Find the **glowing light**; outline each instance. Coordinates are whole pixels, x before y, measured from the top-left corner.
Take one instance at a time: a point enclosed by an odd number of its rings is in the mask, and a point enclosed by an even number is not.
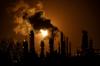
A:
[[[40,31],[43,38],[46,38],[44,37],[48,36],[48,30],[45,30],[41,29]]]

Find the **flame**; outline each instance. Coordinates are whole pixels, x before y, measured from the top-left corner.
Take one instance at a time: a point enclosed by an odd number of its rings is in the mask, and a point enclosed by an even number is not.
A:
[[[45,30],[41,29],[40,31],[43,38],[47,37],[48,35],[48,30]]]

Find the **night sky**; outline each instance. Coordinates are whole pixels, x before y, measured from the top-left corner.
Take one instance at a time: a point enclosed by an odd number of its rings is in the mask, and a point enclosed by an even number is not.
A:
[[[63,31],[66,36],[68,36],[70,41],[71,41],[72,45],[72,49],[75,50],[75,48],[76,48],[80,47],[82,35],[82,30],[87,30],[89,34],[89,37],[93,39],[95,49],[96,48],[100,48],[100,38],[99,40],[100,36],[100,28],[99,30],[100,26],[99,27],[100,23],[100,2],[96,0],[68,0],[42,0],[42,1],[44,8],[45,14],[48,18],[52,20],[52,24],[53,24],[58,27],[61,31]],[[13,17],[13,13],[9,13],[10,9],[14,6],[14,4],[21,0],[0,0],[0,38],[3,39],[1,38],[6,38],[14,36],[14,34],[13,29],[15,25],[14,26],[12,19],[13,21],[12,15]],[[28,3],[28,4],[33,5],[37,0],[36,1],[32,0],[26,0],[24,1]]]

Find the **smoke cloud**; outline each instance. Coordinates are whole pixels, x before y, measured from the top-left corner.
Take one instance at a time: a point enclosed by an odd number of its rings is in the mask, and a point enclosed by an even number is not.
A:
[[[41,2],[36,3],[36,6],[34,7],[30,7],[30,5],[29,4],[24,2],[25,1],[20,1],[15,7],[12,11],[15,13],[14,19],[15,17],[14,23],[18,25],[14,28],[14,32],[15,30],[16,34],[20,34],[24,36],[27,36],[29,33],[33,28],[29,21],[27,20],[29,19],[23,19],[29,17],[33,15],[38,11],[42,9],[42,5]]]
[[[37,25],[39,24],[35,22],[31,23],[33,22],[30,22],[28,18],[35,15],[37,13],[42,11],[43,13],[44,11],[43,10],[43,6],[42,2],[38,1],[35,2],[34,0],[30,1],[26,0],[16,0],[18,1],[13,0],[13,1],[8,0],[5,2],[6,1],[2,2],[6,4],[2,4],[1,2],[0,6],[1,5],[0,7],[4,6],[3,7],[5,8],[2,8],[0,12],[1,14],[1,19],[0,21],[5,22],[3,23],[0,22],[0,26],[4,27],[5,28],[0,28],[0,29],[4,29],[4,30],[0,32],[1,33],[0,35],[2,35],[6,37],[8,36],[8,38],[13,38],[19,41],[25,39],[26,39],[30,36],[28,36],[30,31],[31,31],[32,29],[33,31],[35,26],[32,24],[36,23],[34,24]],[[39,30],[35,30],[36,34],[35,35],[35,44],[36,42],[35,46],[35,50],[38,51],[38,55],[40,52],[40,43],[42,38],[40,33],[37,31]],[[49,52],[49,46],[48,42],[49,44],[49,39],[47,38],[44,40],[45,44],[45,52]],[[42,23],[43,27],[44,25],[48,30],[52,30],[50,29],[55,27],[51,24],[51,23]],[[56,37],[55,38],[55,48],[56,46],[55,51],[58,47],[57,42],[59,42],[58,39],[60,38]],[[44,12],[43,14],[41,17],[41,19],[49,21],[44,14]],[[40,27],[38,26],[37,27],[41,28],[41,25]]]

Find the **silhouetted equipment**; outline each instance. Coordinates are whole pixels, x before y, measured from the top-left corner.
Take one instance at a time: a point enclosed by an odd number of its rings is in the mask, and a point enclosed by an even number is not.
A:
[[[40,57],[42,60],[44,57],[44,41],[41,41],[41,45],[39,46],[41,46],[41,50]]]
[[[86,56],[84,55],[88,55],[89,46],[88,41],[88,32],[84,30],[82,32],[82,43],[81,48],[82,50],[81,55]]]
[[[68,37],[64,38],[67,40],[64,41],[66,41],[65,45],[66,44],[65,48],[66,46],[65,50],[66,48],[66,54],[68,57],[69,49],[69,42]]]
[[[65,41],[64,36],[62,31],[61,33],[61,41],[60,39],[61,43],[61,55],[64,56],[66,55],[66,51],[65,50],[66,46],[65,45]]]
[[[38,57],[35,51],[34,42],[34,33],[32,30],[30,33],[30,53],[28,50],[28,42],[26,41],[23,42],[23,46],[19,46],[22,44],[20,43],[15,44],[17,43],[14,44],[14,43],[9,44],[11,43],[7,41],[0,41],[0,66],[1,64],[5,65],[6,64],[10,66],[11,65],[24,65],[28,64],[26,65],[33,64],[31,65],[38,64],[67,64],[65,65],[72,63],[70,64],[75,63],[76,63],[76,64],[80,62],[80,64],[85,64],[83,63],[87,64],[89,61],[90,65],[92,62],[93,64],[96,63],[96,64],[100,62],[96,60],[98,59],[99,61],[100,59],[100,49],[94,49],[93,46],[93,40],[89,40],[88,42],[88,36],[87,32],[83,31],[82,42],[81,50],[80,48],[78,49],[77,50],[77,57],[75,53],[75,56],[72,56],[71,53],[71,43],[68,39],[67,37],[66,39],[66,43],[65,45],[65,41],[64,37],[65,38],[62,32],[61,33],[61,37],[60,42],[61,40],[61,47],[60,45],[59,50],[61,51],[60,55],[58,52],[57,54],[57,49],[55,52],[54,49],[54,41],[55,31],[56,30],[52,29],[52,34],[50,39],[49,40],[49,44],[50,44],[49,46],[50,50],[50,55],[48,52],[46,57],[45,55],[44,52],[44,41],[41,41],[40,48],[41,46],[41,50],[40,57]],[[65,54],[65,47],[67,50],[68,55],[66,57]],[[21,50],[22,52],[19,51]]]
[[[24,55],[27,55],[28,53],[28,43],[29,42],[25,41],[23,43]]]
[[[60,56],[61,52],[61,43],[59,41],[59,53],[58,53]]]
[[[94,51],[93,44],[93,40],[89,40],[89,53],[90,55],[94,55]]]
[[[35,30],[39,30],[43,28],[47,28],[45,29],[51,28],[51,37],[49,39],[49,43],[50,55],[48,51],[47,53],[47,56],[45,56],[44,47],[44,41],[41,41],[40,48],[41,46],[40,59],[38,56],[35,50],[35,42],[34,40],[35,38],[33,30],[31,32],[30,30],[29,39],[30,39],[29,42],[30,51],[28,51],[28,41],[25,41],[24,40],[22,48],[21,45],[20,47],[21,43],[17,43],[17,45],[13,44],[15,43],[10,44],[10,42],[6,41],[0,41],[0,64],[9,64],[9,60],[11,64],[11,66],[14,64],[15,64],[15,66],[18,64],[24,65],[22,64],[28,64],[28,66],[31,62],[32,65],[37,64],[43,64],[48,63],[46,64],[50,63],[49,64],[53,63],[54,64],[59,63],[57,64],[62,63],[68,64],[66,63],[70,62],[68,63],[73,63],[74,60],[74,63],[78,62],[79,64],[80,60],[82,60],[81,64],[82,63],[84,59],[83,59],[84,57],[82,56],[91,56],[93,57],[95,55],[99,56],[100,54],[100,49],[93,49],[93,40],[88,41],[88,32],[84,30],[82,32],[82,41],[81,48],[78,48],[77,51],[77,56],[72,57],[71,52],[71,43],[68,39],[68,38],[69,37],[65,38],[63,32],[60,33],[60,38],[59,49],[59,53],[57,53],[57,49],[55,52],[54,49],[54,40],[56,33],[58,30],[58,28],[52,25],[50,20],[43,17],[42,18],[43,13],[44,12],[40,11],[36,13],[34,13],[36,14],[32,16],[28,18],[28,17],[27,18],[27,14],[28,13],[24,14],[23,18],[25,19],[29,19],[30,22]],[[87,60],[87,57],[85,57],[85,60]],[[66,55],[67,53],[67,57]],[[88,60],[90,60],[89,58]],[[94,53],[95,52],[97,53]],[[81,57],[83,58],[80,58]],[[100,58],[99,59],[100,61]],[[86,62],[87,64],[87,61]]]
[[[37,62],[38,58],[38,57],[35,51],[35,49],[34,44],[35,46],[34,39],[34,32],[32,31],[30,31],[30,55],[31,63],[36,63],[37,65],[38,60]]]
[[[69,43],[69,47],[68,45],[69,49],[68,56],[71,56],[71,40]]]
[[[82,47],[81,51],[82,49],[81,54],[81,55],[86,56],[90,55],[88,56],[93,55],[94,55],[93,45],[93,41],[91,39],[89,42],[88,37],[88,32],[84,30],[82,33],[83,34],[82,39],[82,44],[81,49]]]
[[[32,31],[30,31],[30,51],[35,52],[34,41],[34,32]]]
[[[51,56],[54,52],[54,31],[52,29],[52,33],[51,36],[49,40],[49,44],[51,44],[49,46],[50,50],[50,54]]]
[[[28,43],[29,42],[25,41],[23,43],[23,62],[26,64],[28,61]]]
[[[82,30],[82,35],[83,33],[82,38],[82,47],[81,45],[82,49],[83,50],[84,50],[88,49],[89,45],[88,44],[88,32],[84,30],[83,32]]]

